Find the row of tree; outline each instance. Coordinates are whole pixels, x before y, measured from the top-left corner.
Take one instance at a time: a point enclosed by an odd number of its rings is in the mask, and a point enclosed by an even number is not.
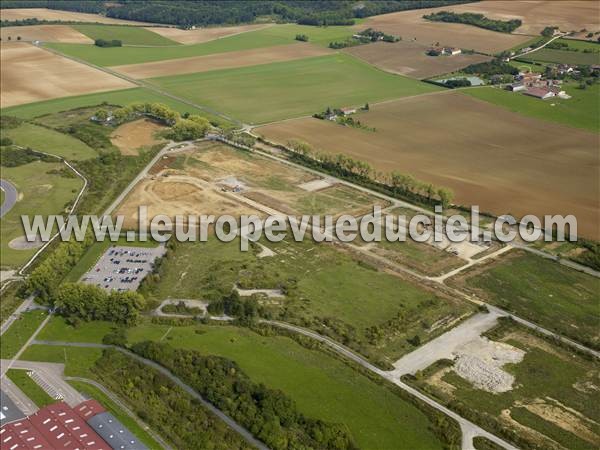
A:
[[[424,18],[431,21],[439,21],[443,22],[467,24],[494,31],[506,33],[511,33],[522,25],[522,21],[518,19],[513,19],[506,21],[487,18],[483,14],[466,12],[464,13],[458,13],[446,11],[441,11],[422,16]]]
[[[102,320],[129,326],[135,325],[138,320],[140,311],[144,308],[145,300],[139,293],[127,291],[121,292],[115,290],[108,292],[94,285],[81,283],[64,283],[57,288],[52,298],[54,307],[59,314],[71,318],[77,318],[85,321]]]
[[[335,155],[328,153],[315,152],[309,144],[295,140],[290,140],[286,146],[304,158],[314,161],[327,170],[342,176],[350,176],[363,181],[373,181],[387,186],[393,194],[412,198],[416,197],[427,203],[439,201],[445,208],[451,204],[453,196],[451,190],[441,187],[437,187],[430,183],[423,182],[416,179],[411,175],[395,171],[388,173],[376,171],[366,162],[354,159],[342,154]]]
[[[235,362],[221,357],[204,355],[194,350],[176,349],[167,344],[148,342],[142,342],[133,346],[132,350],[139,355],[154,361],[168,369],[192,387],[207,400],[247,429],[270,448],[276,450],[306,448],[337,449],[352,449],[356,447],[345,426],[308,418],[299,412],[294,402],[282,391],[270,389],[262,384],[254,383]]]

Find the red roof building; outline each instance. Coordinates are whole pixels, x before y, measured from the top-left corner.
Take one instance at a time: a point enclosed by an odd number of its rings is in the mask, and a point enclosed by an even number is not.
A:
[[[93,417],[98,414],[102,413],[106,411],[104,407],[95,399],[91,399],[83,402],[73,408],[76,413],[86,422]]]
[[[43,408],[26,419],[9,423],[0,429],[0,450],[19,450],[24,449],[47,450],[111,450],[111,447],[82,419],[81,415],[62,401]],[[86,405],[91,411],[93,406]],[[26,440],[32,436],[34,440]]]

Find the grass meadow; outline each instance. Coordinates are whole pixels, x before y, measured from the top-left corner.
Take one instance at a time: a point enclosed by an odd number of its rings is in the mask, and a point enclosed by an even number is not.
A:
[[[17,386],[34,404],[40,408],[56,402],[56,400],[51,397],[27,374],[27,370],[19,369],[9,369],[6,374],[9,379],[14,382]]]
[[[581,50],[579,51],[559,50],[555,49],[544,48],[518,58],[531,61],[551,63],[556,63],[578,65],[589,65],[600,64],[600,53],[594,52],[586,53]]]
[[[355,105],[432,92],[440,88],[408,78],[383,72],[359,60],[344,54],[335,54],[326,56],[240,68],[156,78],[149,81],[166,91],[218,110],[250,123],[262,123],[308,115],[325,110],[328,106],[335,107]]]
[[[99,66],[115,66],[129,64],[136,64],[157,61],[199,56],[283,45],[294,43],[296,34],[304,34],[309,36],[309,42],[319,45],[327,46],[331,41],[342,40],[354,34],[350,27],[320,27],[286,24],[268,27],[254,31],[234,35],[198,44],[182,45],[171,47],[122,47],[102,48],[94,45],[82,44],[48,43],[46,45],[67,55],[75,57]]]
[[[120,40],[123,45],[150,46],[169,46],[180,45],[178,43],[142,27],[114,25],[86,24],[76,24],[71,26],[78,31],[94,40],[98,39],[111,40]]]
[[[566,100],[554,98],[543,100],[492,87],[485,87],[462,90],[463,93],[494,104],[514,112],[544,120],[559,123],[565,125],[588,130],[596,133],[600,132],[600,104],[597,100],[600,93],[600,85],[596,84],[583,90],[573,83],[566,83],[562,86],[572,98]]]
[[[47,312],[40,310],[36,310],[22,313],[19,317],[2,336],[0,343],[0,353],[3,359],[10,359],[14,357],[21,348],[33,334],[38,327],[40,326],[47,316]]]
[[[69,176],[64,176],[61,171],[68,170],[62,163],[51,163],[37,161],[16,167],[2,167],[2,178],[11,182],[15,187],[19,195],[18,200],[10,211],[0,219],[1,228],[0,233],[0,266],[5,267],[16,267],[24,264],[38,249],[13,249],[9,247],[10,241],[25,234],[20,215],[41,215],[45,217],[51,214],[60,214],[64,211],[66,206],[71,204],[82,186],[82,180],[68,172]]]
[[[599,348],[600,346],[598,295],[600,291],[600,280],[592,276],[582,273],[541,257],[527,253],[516,255],[509,255],[488,266],[486,270],[478,270],[465,273],[464,280],[465,287],[491,303],[514,312],[520,316],[560,334]],[[450,282],[459,285],[464,283],[460,274],[457,280]]]

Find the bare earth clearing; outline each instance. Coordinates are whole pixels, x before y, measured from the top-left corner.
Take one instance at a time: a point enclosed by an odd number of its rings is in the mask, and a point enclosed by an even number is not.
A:
[[[181,74],[203,72],[214,70],[234,68],[285,61],[329,54],[332,52],[326,48],[303,43],[297,43],[289,45],[232,52],[226,53],[178,59],[174,62],[173,60],[118,66],[111,67],[116,71],[138,79],[158,77]]]
[[[486,1],[470,4],[451,6],[443,9],[458,12],[471,12],[480,13],[490,18],[503,20],[520,19],[523,23],[514,33],[519,34],[538,35],[547,26],[558,26],[561,31],[579,31],[584,28],[597,31],[600,27],[600,4],[596,1],[586,1],[561,1]]]
[[[127,155],[137,155],[140,147],[151,146],[161,141],[155,137],[155,133],[165,128],[164,126],[147,119],[141,119],[121,125],[113,131],[110,138],[112,143],[119,148],[122,154]]]
[[[2,67],[1,94],[0,108],[43,100],[75,95],[134,87],[131,83],[88,66],[56,55],[25,43],[2,44],[0,55],[0,62]]]
[[[34,25],[30,26],[26,26],[4,27],[0,28],[0,36],[3,42],[7,42],[9,37],[15,42],[19,36],[23,41],[33,41],[38,40],[44,42],[77,43],[86,44],[93,44],[93,40],[69,26],[65,25]]]
[[[97,23],[116,24],[145,25],[157,25],[148,23],[109,18],[101,15],[76,12],[58,10],[54,10],[43,8],[17,8],[13,9],[2,9],[0,15],[2,20],[11,21],[35,18],[42,20],[57,21],[69,21]]]
[[[450,46],[468,49],[474,49],[481,52],[493,54],[516,46],[528,40],[527,36],[495,32],[469,25],[453,23],[435,22],[427,21],[421,17],[425,14],[452,9],[449,7],[436,8],[405,11],[370,17],[360,24],[355,26],[355,30],[363,30],[369,27],[402,37],[403,41],[415,41],[424,46],[435,45],[438,41],[441,46]]]
[[[183,44],[193,44],[205,42],[245,32],[252,31],[270,26],[270,24],[252,24],[226,27],[220,27],[200,28],[192,30],[186,30],[170,27],[145,27],[149,30],[170,39]]]
[[[598,221],[600,198],[597,181],[600,159],[598,152],[598,135],[522,116],[454,92],[447,91],[438,94],[426,95],[373,105],[370,112],[355,115],[365,124],[376,128],[375,133],[311,118],[292,120],[261,127],[254,130],[272,141],[284,143],[293,138],[301,139],[324,151],[342,153],[370,163],[378,170],[408,172],[419,179],[450,188],[455,192],[455,202],[466,205],[480,205],[480,210],[501,214],[575,214],[578,220],[578,233],[595,238],[599,238]]]
[[[452,56],[442,56],[434,57],[426,55],[427,46],[411,41],[401,41],[396,43],[390,43],[380,42],[348,48],[344,51],[357,57],[386,71],[421,79],[427,78],[455,71],[469,65],[490,60],[492,58],[477,54],[463,54]]]

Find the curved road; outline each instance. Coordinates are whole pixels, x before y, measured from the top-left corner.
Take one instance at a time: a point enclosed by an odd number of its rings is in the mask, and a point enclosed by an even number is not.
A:
[[[155,362],[140,356],[132,352],[117,346],[103,344],[85,343],[80,343],[57,341],[33,340],[30,344],[48,345],[74,347],[95,348],[112,348],[159,372],[164,375],[190,395],[197,400],[206,408],[215,415],[246,440],[251,445],[261,450],[269,450],[265,444],[255,438],[250,432],[240,425],[227,415],[203,398],[198,392],[175,375],[169,370]]]
[[[16,203],[18,194],[16,189],[13,184],[4,179],[0,179],[0,188],[5,194],[5,198],[0,208],[0,217],[3,217],[14,205]]]

